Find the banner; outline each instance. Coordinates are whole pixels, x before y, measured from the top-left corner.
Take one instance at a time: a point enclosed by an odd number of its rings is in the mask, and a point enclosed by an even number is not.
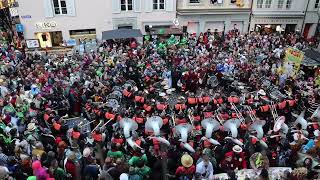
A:
[[[286,70],[287,71],[289,72],[291,77],[295,77],[299,71],[300,70],[300,66],[304,58],[304,52],[301,51],[297,49],[290,47],[286,50],[285,61],[285,63],[289,65],[288,67],[293,66],[293,68],[288,69],[287,67]]]

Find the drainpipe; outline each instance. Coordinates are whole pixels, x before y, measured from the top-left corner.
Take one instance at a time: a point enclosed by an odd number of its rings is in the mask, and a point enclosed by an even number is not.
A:
[[[252,14],[253,8],[253,1],[255,0],[251,0],[251,4],[249,18],[249,22],[248,29],[248,33],[250,33],[250,29],[252,16],[253,12]]]
[[[310,0],[308,0],[308,1],[305,11],[303,21],[301,28],[301,31],[300,31],[302,35],[303,31],[304,25],[306,17],[307,11],[308,11],[308,7],[310,2]]]

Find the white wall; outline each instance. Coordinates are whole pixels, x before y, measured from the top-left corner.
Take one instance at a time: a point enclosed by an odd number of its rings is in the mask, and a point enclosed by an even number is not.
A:
[[[284,0],[283,6],[280,10],[278,7],[278,0],[272,0],[271,7],[269,8],[265,8],[265,4],[262,8],[257,8],[257,0],[253,0],[253,4],[252,8],[253,14],[267,14],[271,15],[280,14],[292,14],[299,15],[299,14],[303,15],[305,10],[306,10],[307,2],[309,0],[292,0],[292,4],[290,9],[286,9],[286,4],[287,0]],[[264,4],[265,3],[265,0],[264,0]]]

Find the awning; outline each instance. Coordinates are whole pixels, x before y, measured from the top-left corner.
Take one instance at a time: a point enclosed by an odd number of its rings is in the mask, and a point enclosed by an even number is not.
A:
[[[320,54],[319,52],[312,49],[306,49],[308,50],[304,50],[305,56],[303,61],[302,62],[303,65],[306,66],[320,66]]]
[[[118,29],[114,30],[106,31],[102,32],[102,38],[103,40],[116,39],[122,39],[129,38],[142,37],[142,34],[140,30],[138,29]]]

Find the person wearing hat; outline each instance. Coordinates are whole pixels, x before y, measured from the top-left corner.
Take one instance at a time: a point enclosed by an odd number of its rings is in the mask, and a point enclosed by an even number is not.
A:
[[[181,158],[181,166],[180,166],[176,169],[175,176],[178,178],[185,178],[192,179],[193,176],[196,170],[195,165],[193,165],[193,158],[188,154],[184,154]]]
[[[256,169],[254,170],[266,168],[267,170],[269,167],[269,160],[267,156],[266,157],[266,152],[264,151],[260,152],[257,152],[251,155],[251,157],[249,159],[250,164],[251,168]]]

